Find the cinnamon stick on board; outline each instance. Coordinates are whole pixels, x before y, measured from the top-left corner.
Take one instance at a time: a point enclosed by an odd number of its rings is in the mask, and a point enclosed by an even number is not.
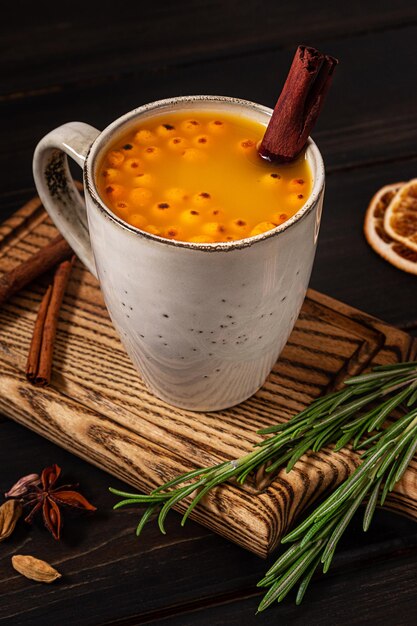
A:
[[[260,156],[271,161],[284,163],[292,161],[300,154],[306,143],[323,105],[325,97],[329,89],[338,60],[311,47],[299,46],[296,51],[288,76],[278,100],[259,149]]]
[[[27,362],[26,372],[26,376],[29,381],[37,386],[44,386],[49,384],[51,377],[54,343],[59,315],[60,309],[75,257],[73,255],[70,260],[64,261],[59,265],[54,275],[53,284],[49,286],[44,296],[39,309],[34,329]]]
[[[48,271],[64,260],[70,258],[73,253],[71,248],[60,234],[46,246],[27,260],[9,272],[0,277],[0,306],[6,302],[9,298],[27,285],[39,276]]]

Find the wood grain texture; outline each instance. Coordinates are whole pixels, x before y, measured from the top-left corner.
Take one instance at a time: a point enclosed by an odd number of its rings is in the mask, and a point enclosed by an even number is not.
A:
[[[250,400],[229,410],[211,413],[195,413],[170,407],[155,397],[146,389],[125,353],[110,322],[96,280],[78,264],[73,273],[62,311],[58,330],[52,387],[39,390],[25,381],[23,371],[34,319],[42,293],[42,283],[35,283],[12,299],[0,312],[0,407],[6,414],[143,491],[147,491],[183,471],[237,457],[249,451],[258,439],[257,429],[288,418],[326,390],[336,386],[346,374],[358,373],[371,364],[392,362],[415,357],[416,345],[408,335],[317,293],[309,292],[298,322],[281,357],[264,387]],[[214,490],[195,512],[195,519],[258,554],[265,556],[275,547],[282,533],[303,510],[327,489],[344,479],[358,463],[357,456],[346,450],[334,453],[324,449],[320,454],[305,455],[290,475],[281,470],[271,481],[262,476],[242,488],[232,484]],[[56,230],[47,217],[34,220],[32,226],[25,207],[25,235],[19,230],[15,245],[7,222],[0,233],[0,272],[6,272],[56,236]],[[416,517],[417,476],[414,464],[396,489],[390,506]],[[12,218],[18,225],[24,217],[18,214]]]
[[[105,81],[121,74],[132,75],[133,68],[153,72],[158,68],[171,68],[180,64],[195,64],[203,61],[247,54],[262,49],[274,49],[296,45],[301,41],[313,43],[338,37],[343,38],[408,26],[417,21],[417,10],[409,1],[399,0],[394,4],[388,0],[380,0],[377,10],[365,11],[361,0],[353,0],[346,6],[305,0],[301,7],[295,3],[274,3],[269,0],[211,0],[203,2],[181,0],[175,3],[161,2],[156,6],[143,2],[128,3],[116,18],[113,2],[103,1],[98,12],[93,5],[84,4],[82,11],[68,12],[64,5],[55,5],[53,11],[24,12],[19,1],[8,7],[8,23],[18,23],[20,45],[16,46],[14,29],[2,33],[3,54],[0,60],[0,69],[2,77],[2,99],[11,98],[16,99],[47,92],[54,93],[71,84]]]
[[[134,532],[140,508],[111,511],[115,499],[108,491],[109,475],[9,419],[0,428],[2,461],[0,479],[0,492],[7,490],[16,478],[55,462],[62,467],[64,481],[79,482],[81,491],[99,508],[94,515],[65,515],[61,542],[53,540],[40,521],[31,527],[20,521],[14,535],[2,545],[0,553],[0,624],[7,626],[51,626],[117,624],[126,626],[146,623],[159,624],[169,619],[169,625],[199,624],[202,620],[217,626],[224,608],[225,622],[233,622],[235,612],[243,624],[311,624],[347,626],[355,613],[355,602],[346,601],[357,590],[369,602],[363,614],[370,617],[373,597],[380,600],[387,592],[396,608],[410,601],[414,588],[411,581],[417,552],[417,525],[404,517],[382,510],[377,510],[370,533],[362,533],[360,514],[353,519],[337,552],[331,570],[323,579],[314,582],[302,607],[296,607],[291,600],[255,618],[255,611],[261,595],[255,584],[278,557],[276,552],[266,561],[190,520],[181,528],[179,515],[173,513],[167,520],[167,535],[162,535],[154,521],[148,524],[139,541]],[[64,575],[57,585],[44,586],[33,583],[16,574],[10,564],[10,556],[16,553],[31,553],[53,564]],[[390,568],[401,575],[402,585],[396,585],[388,592],[385,582],[391,580]],[[321,620],[318,613],[328,590],[332,600]],[[112,479],[114,486],[121,489],[127,488],[122,482]],[[396,619],[382,623],[397,626]],[[367,576],[361,574],[366,567]]]
[[[111,626],[132,626],[140,624],[157,624],[161,626],[172,626],[177,623],[183,626],[239,626],[243,623],[247,626],[270,626],[272,622],[285,626],[328,626],[332,624],[348,624],[354,626],[369,626],[375,624],[376,604],[378,613],[381,617],[376,621],[384,625],[409,626],[417,620],[417,611],[413,587],[417,573],[417,565],[415,556],[411,555],[396,563],[385,562],[382,570],[380,562],[367,564],[352,572],[344,572],[334,576],[329,580],[314,580],[315,590],[314,600],[309,600],[309,590],[301,608],[296,612],[290,603],[275,608],[274,616],[267,612],[255,616],[255,608],[262,597],[258,590],[249,588],[238,600],[226,594],[218,600],[217,605],[201,606],[201,602],[186,606],[182,614],[168,612],[164,614],[154,614],[131,620],[127,619],[113,622]],[[346,576],[349,576],[349,584],[357,590],[352,601],[346,601]],[[399,607],[396,587],[401,597],[401,609]],[[372,594],[373,602],[368,601]]]
[[[243,56],[213,59],[172,68],[154,66],[151,72],[143,74],[140,63],[132,64],[129,74],[107,76],[107,80],[90,84],[76,83],[67,88],[61,87],[53,94],[44,94],[37,97],[0,103],[2,114],[8,123],[3,132],[4,145],[14,144],[15,128],[19,128],[19,143],[13,147],[14,161],[10,161],[7,149],[0,151],[0,164],[3,174],[2,190],[12,192],[32,184],[31,160],[36,143],[48,132],[56,126],[75,119],[87,122],[101,129],[126,112],[148,102],[172,96],[211,93],[244,98],[273,107],[287,75],[294,49],[277,49],[257,51]],[[390,162],[396,159],[408,160],[416,156],[417,126],[413,108],[417,95],[417,84],[405,78],[417,74],[417,56],[409,53],[416,39],[417,27],[412,21],[406,28],[385,32],[372,32],[368,35],[328,41],[325,46],[314,40],[310,42],[341,60],[320,119],[312,134],[323,154],[328,171],[368,166],[372,164]],[[402,71],[398,72],[398,58],[402,62]],[[386,54],[389,49],[395,49],[396,55]]]

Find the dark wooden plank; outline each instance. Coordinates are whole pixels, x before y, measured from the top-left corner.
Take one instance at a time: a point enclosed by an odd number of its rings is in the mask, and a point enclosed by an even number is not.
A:
[[[199,617],[183,615],[200,602],[202,606],[215,607],[226,598],[237,602],[230,614],[237,613],[249,624],[259,599],[255,585],[273,559],[263,560],[191,522],[184,528],[179,527],[179,517],[174,512],[168,521],[168,535],[162,537],[154,523],[148,524],[140,541],[135,538],[134,528],[138,518],[138,509],[113,512],[111,508],[115,500],[107,490],[109,484],[123,488],[122,483],[14,423],[8,421],[0,424],[2,471],[0,479],[1,493],[19,476],[54,462],[61,465],[68,480],[79,480],[82,490],[100,509],[92,518],[72,517],[64,528],[63,542],[56,543],[38,523],[30,530],[22,523],[11,539],[2,544],[0,556],[0,624],[43,625],[47,614],[49,624],[77,623],[81,626],[128,619],[133,623],[160,622],[163,616],[178,615],[177,624],[200,623]],[[417,553],[417,527],[411,521],[380,510],[376,515],[372,530],[366,535],[360,531],[360,519],[356,518],[348,531],[333,570],[338,577],[342,568],[349,568],[349,578],[339,577],[337,596],[339,604],[350,594],[361,592],[360,569],[377,561],[382,572],[387,572],[393,563],[400,562]],[[10,568],[10,556],[15,553],[32,554],[53,563],[65,575],[62,580],[52,586],[44,586],[23,579]],[[333,593],[333,572],[311,588],[309,599],[315,607],[326,591]],[[283,610],[293,616],[305,616],[304,608],[296,612],[287,603]],[[368,590],[368,601],[379,600],[379,585],[375,592]],[[213,619],[202,623],[218,624],[214,607]],[[412,585],[405,585],[404,594],[405,600]],[[267,617],[280,615],[280,609]],[[357,585],[352,579],[359,576]],[[251,599],[243,601],[249,593]]]
[[[405,324],[404,325],[402,329],[409,333],[411,335],[417,337],[417,320],[413,319],[412,321]]]
[[[29,93],[41,93],[46,90],[54,91],[61,86],[90,80],[101,81],[117,74],[130,74],[134,68],[152,71],[155,67],[172,66],[179,63],[195,63],[208,58],[231,56],[261,49],[291,47],[302,41],[308,42],[339,38],[394,28],[402,28],[417,21],[417,7],[406,0],[381,0],[376,8],[367,6],[359,0],[354,0],[344,5],[328,1],[318,3],[312,0],[283,3],[274,3],[267,0],[249,0],[243,3],[236,0],[214,0],[196,3],[192,0],[152,3],[141,2],[128,4],[115,14],[115,4],[105,0],[100,6],[84,3],[81,11],[69,11],[66,5],[55,4],[50,10],[31,11],[21,2],[8,3],[6,19],[2,20],[2,54],[0,60],[3,97],[17,98]]]
[[[376,254],[368,245],[363,235],[363,219],[368,203],[375,192],[385,184],[415,177],[417,169],[417,159],[409,162],[401,162],[330,174],[327,181],[324,210],[317,254],[311,280],[312,287],[396,325],[403,326],[409,321],[416,319],[417,285],[416,277],[396,269]]]
[[[229,599],[226,595],[217,606],[191,610],[185,614],[165,617],[157,615],[113,622],[111,626],[130,626],[142,624],[157,624],[161,626],[239,626],[267,626],[278,623],[282,626],[332,626],[370,626],[378,623],[384,626],[409,626],[417,621],[417,605],[415,599],[415,581],[417,574],[417,564],[415,555],[370,564],[357,570],[336,575],[327,580],[314,581],[314,592],[306,596],[302,606],[297,607],[288,600],[285,604],[274,607],[263,613],[255,615],[256,609],[260,596],[253,596],[248,589],[245,596],[238,599]]]
[[[109,79],[106,84],[87,87],[86,85],[54,94],[2,105],[2,119],[7,121],[2,132],[3,141],[0,150],[0,168],[4,193],[14,193],[21,188],[30,187],[32,179],[31,161],[34,148],[38,140],[51,129],[67,121],[78,119],[102,128],[119,115],[146,102],[166,97],[194,93],[215,93],[238,96],[273,106],[287,72],[292,54],[289,50],[253,54],[243,58],[213,61],[172,69],[167,68],[151,74],[143,75],[133,70],[130,76]],[[341,59],[341,64],[322,116],[314,135],[323,153],[329,171],[359,167],[375,162],[412,159],[416,155],[417,129],[414,107],[417,96],[417,83],[409,78],[417,74],[417,55],[407,54],[413,48],[417,35],[417,26],[405,29],[373,34],[352,39],[329,42],[327,49]]]

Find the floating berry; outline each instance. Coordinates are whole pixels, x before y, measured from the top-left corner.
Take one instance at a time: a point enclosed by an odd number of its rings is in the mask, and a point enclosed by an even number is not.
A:
[[[124,153],[119,150],[115,150],[110,152],[107,156],[107,160],[110,166],[113,167],[120,167],[123,162],[125,158],[125,157]]]
[[[270,222],[264,221],[266,222],[261,222],[259,223],[251,230],[250,235],[252,237],[260,234],[273,229],[276,228],[277,224]]]
[[[142,129],[137,132],[136,133],[134,137],[135,141],[141,145],[148,145],[152,144],[155,140],[155,134],[149,130],[145,129]]]
[[[145,217],[141,214],[139,213],[135,213],[131,215],[130,216],[129,220],[132,225],[140,229],[144,229],[147,225],[147,221]]]
[[[205,155],[201,150],[194,148],[185,148],[182,153],[181,156],[184,160],[191,163],[200,162],[205,159]]]
[[[152,192],[148,189],[144,187],[137,187],[130,191],[129,198],[130,202],[135,206],[144,207],[149,204],[152,198]]]
[[[188,119],[190,120],[186,120],[181,123],[180,127],[182,131],[188,134],[193,134],[199,131],[201,127],[201,126],[200,122],[194,119]]]
[[[156,129],[156,134],[161,137],[164,138],[170,137],[174,134],[176,130],[175,126],[171,124],[166,123],[159,125]]]
[[[179,136],[175,136],[175,137],[170,138],[168,142],[167,143],[168,148],[174,151],[182,152],[187,145],[188,145],[186,139],[183,137]]]
[[[215,119],[217,120],[213,120],[208,123],[208,128],[211,133],[216,134],[220,134],[224,133],[227,128],[227,123],[226,125],[223,121]]]
[[[149,146],[143,150],[142,155],[146,160],[151,161],[155,161],[160,159],[162,155],[162,152],[160,148],[155,146]]]

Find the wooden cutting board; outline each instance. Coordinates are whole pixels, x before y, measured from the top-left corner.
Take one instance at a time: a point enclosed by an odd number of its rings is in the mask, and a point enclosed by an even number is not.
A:
[[[363,313],[313,291],[309,291],[299,319],[284,351],[264,386],[255,396],[238,406],[221,412],[195,413],[168,406],[149,392],[130,362],[111,324],[96,280],[78,262],[74,269],[61,314],[55,352],[53,381],[49,388],[39,389],[27,383],[24,375],[25,363],[36,313],[48,279],[44,277],[16,296],[0,310],[0,411],[61,446],[145,492],[184,471],[234,458],[248,452],[259,439],[256,429],[288,419],[322,393],[338,385],[347,374],[356,374],[373,365],[417,358],[417,341],[406,334]],[[338,453],[327,450],[304,456],[289,475],[282,471],[272,479],[261,472],[245,486],[227,485],[214,490],[193,514],[196,520],[259,555],[266,556],[276,545],[281,535],[308,504],[346,477],[358,463],[358,457],[346,448]],[[0,274],[9,270],[48,243],[57,233],[38,200],[33,200],[0,226]],[[386,506],[417,518],[417,463],[416,458],[397,487]]]

